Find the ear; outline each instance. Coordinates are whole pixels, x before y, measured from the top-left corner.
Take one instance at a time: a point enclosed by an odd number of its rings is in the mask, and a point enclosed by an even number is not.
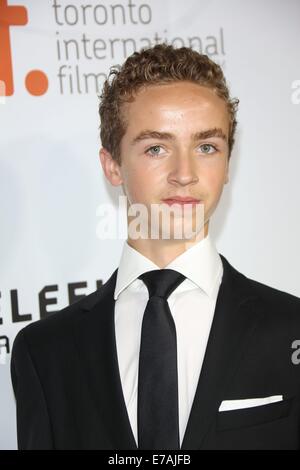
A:
[[[230,159],[228,159],[227,162],[226,172],[224,182],[224,184],[227,184],[229,181],[229,167]]]
[[[118,186],[122,184],[123,180],[121,175],[120,168],[119,164],[115,161],[109,151],[102,147],[99,152],[99,155],[104,174],[108,181],[114,186]]]

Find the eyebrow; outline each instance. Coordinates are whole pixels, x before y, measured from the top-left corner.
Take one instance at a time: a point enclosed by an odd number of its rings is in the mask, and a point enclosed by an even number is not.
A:
[[[152,130],[147,129],[142,131],[131,141],[131,145],[134,145],[141,141],[149,139],[161,139],[166,140],[173,141],[177,138],[174,134],[167,132],[163,132]],[[227,137],[226,136],[221,128],[212,128],[204,130],[192,134],[192,140],[197,141],[207,139],[213,137],[217,137],[227,141]]]

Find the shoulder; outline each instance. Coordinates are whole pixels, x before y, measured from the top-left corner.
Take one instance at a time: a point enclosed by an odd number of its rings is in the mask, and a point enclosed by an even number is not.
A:
[[[248,278],[249,285],[259,298],[263,309],[266,321],[269,325],[277,325],[283,334],[283,331],[287,329],[292,333],[293,331],[298,334],[300,330],[300,298],[287,292],[275,288],[263,283],[257,281],[253,279]]]
[[[292,306],[290,307],[300,308],[300,298],[292,294],[282,290],[273,287],[267,284],[262,283],[255,280],[247,277],[247,279],[251,288],[266,300],[270,302],[277,303],[281,305]]]
[[[265,312],[275,318],[277,315],[287,320],[295,319],[298,323],[300,320],[300,298],[297,296],[264,283],[258,281],[240,272],[230,264],[224,256],[221,256],[224,264],[224,270],[231,281],[232,289],[242,289],[245,297],[254,297],[261,305],[264,311]]]
[[[113,295],[113,290],[114,282],[116,270],[107,282],[98,289],[90,294],[54,313],[44,318],[31,322],[20,330],[17,334],[14,341],[13,347],[14,351],[25,346],[35,349],[42,350],[47,344],[47,349],[56,348],[60,346],[65,347],[70,337],[73,326],[89,310],[96,304],[101,302],[102,297],[109,287],[109,295]]]

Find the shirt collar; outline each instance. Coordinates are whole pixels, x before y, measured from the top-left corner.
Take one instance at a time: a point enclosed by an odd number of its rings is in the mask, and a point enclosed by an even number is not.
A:
[[[212,296],[215,291],[215,285],[218,277],[221,273],[223,268],[222,261],[208,232],[208,235],[170,262],[165,268],[173,269],[179,272],[203,290],[208,296]],[[153,269],[160,269],[156,264],[128,244],[127,239],[124,244],[119,265],[114,295],[115,301],[121,292],[125,289],[142,274]]]

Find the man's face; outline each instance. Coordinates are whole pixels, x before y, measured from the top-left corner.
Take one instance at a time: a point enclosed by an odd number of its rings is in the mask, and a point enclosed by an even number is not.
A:
[[[152,204],[162,204],[163,200],[177,196],[192,197],[201,200],[204,205],[205,224],[214,211],[221,196],[224,184],[228,182],[228,147],[229,117],[225,102],[210,89],[190,82],[177,82],[168,84],[149,86],[139,91],[132,103],[126,104],[123,110],[127,123],[127,130],[121,142],[121,167],[114,162],[107,166],[115,175],[106,170],[106,175],[114,185],[121,184],[130,204],[138,203],[143,204],[150,210]],[[169,137],[158,133],[168,133]]]

